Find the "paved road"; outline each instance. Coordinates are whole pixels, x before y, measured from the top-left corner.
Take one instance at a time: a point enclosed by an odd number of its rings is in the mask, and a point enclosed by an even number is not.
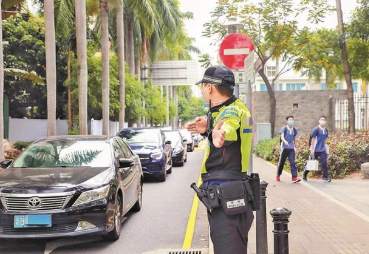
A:
[[[115,242],[106,242],[102,241],[101,237],[84,237],[47,240],[0,240],[0,254],[40,254],[44,253],[63,254],[87,253],[92,254],[96,253],[103,254],[139,254],[160,249],[180,249],[182,246],[192,205],[194,194],[189,187],[192,182],[197,182],[199,175],[199,171],[203,153],[202,151],[196,151],[188,154],[188,160],[184,167],[174,167],[172,175],[168,175],[167,181],[163,183],[157,182],[153,180],[148,180],[144,183],[143,194],[143,209],[138,213],[133,213],[128,215],[122,226],[122,231],[120,239]]]

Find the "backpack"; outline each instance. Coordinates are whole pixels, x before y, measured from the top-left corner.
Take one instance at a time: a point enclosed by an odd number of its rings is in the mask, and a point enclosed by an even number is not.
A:
[[[285,137],[287,133],[287,127],[284,127],[284,133],[283,131],[284,137]],[[296,133],[296,129],[297,128],[293,127],[293,132]],[[282,144],[281,134],[280,136],[280,142],[278,143]]]
[[[311,143],[313,136],[313,134],[317,131],[318,131],[319,126],[318,126],[314,128],[313,131],[309,136],[309,149],[311,147]],[[328,130],[326,127],[326,129],[328,135]]]

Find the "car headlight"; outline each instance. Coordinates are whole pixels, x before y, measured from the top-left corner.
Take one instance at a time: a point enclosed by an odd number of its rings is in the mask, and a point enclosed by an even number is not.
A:
[[[152,158],[156,160],[160,160],[161,159],[163,155],[162,152],[156,152],[154,153],[153,153],[149,156]]]
[[[110,185],[109,185],[96,189],[84,192],[83,192],[75,202],[73,205],[73,206],[77,206],[83,204],[98,200],[105,198],[108,194],[110,189]]]

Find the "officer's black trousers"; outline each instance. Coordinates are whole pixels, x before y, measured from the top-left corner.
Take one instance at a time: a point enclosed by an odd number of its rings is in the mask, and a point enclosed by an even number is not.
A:
[[[227,216],[221,207],[212,210],[211,213],[208,210],[208,218],[210,226],[210,234],[212,241],[214,245],[214,254],[247,254],[248,233],[251,227],[252,222],[254,218],[253,213],[250,206],[246,213],[231,216]]]

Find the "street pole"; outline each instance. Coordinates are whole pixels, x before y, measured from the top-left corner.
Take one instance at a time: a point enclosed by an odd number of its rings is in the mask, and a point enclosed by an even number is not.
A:
[[[253,127],[252,109],[252,93],[251,84],[251,80],[248,80],[248,82],[246,86],[246,106],[249,110],[251,115],[250,122],[249,124]],[[250,174],[253,173],[253,141],[252,139],[251,145],[250,156],[248,170],[248,175],[252,175]]]
[[[235,17],[230,17],[229,16],[228,21],[222,26],[228,29],[228,33],[229,35],[232,34],[237,33],[237,29],[240,29],[244,27],[242,23],[237,21],[237,18]],[[239,88],[239,84],[235,84],[234,93],[234,97],[235,95],[238,99],[240,97]]]

